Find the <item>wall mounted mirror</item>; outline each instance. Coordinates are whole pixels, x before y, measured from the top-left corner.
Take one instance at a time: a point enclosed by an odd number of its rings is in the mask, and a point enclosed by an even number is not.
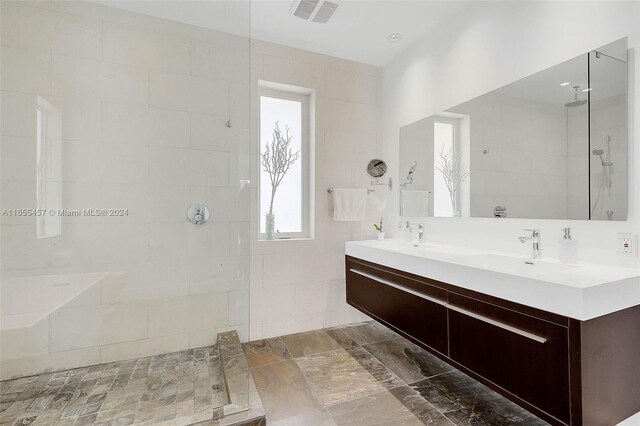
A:
[[[381,178],[386,174],[387,170],[387,164],[383,160],[377,159],[372,159],[367,166],[367,172],[371,177],[376,178]]]
[[[473,99],[442,112],[400,128],[400,215],[405,216],[451,216],[513,218],[627,220],[627,153],[628,145],[627,122],[627,39],[622,39]]]

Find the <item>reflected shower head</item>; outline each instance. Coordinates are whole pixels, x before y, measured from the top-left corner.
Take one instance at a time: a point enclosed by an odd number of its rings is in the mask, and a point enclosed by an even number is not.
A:
[[[407,180],[410,182],[412,181],[414,172],[415,172],[417,165],[417,161],[414,161],[410,168],[410,169],[407,176]]]
[[[400,185],[401,187],[405,187],[413,182],[413,176],[417,166],[417,161],[414,161],[411,166],[406,178],[405,182]]]
[[[564,106],[569,108],[576,107],[586,104],[588,102],[587,99],[578,99],[578,92],[580,88],[580,86],[574,86],[574,96],[573,100],[564,104]]]

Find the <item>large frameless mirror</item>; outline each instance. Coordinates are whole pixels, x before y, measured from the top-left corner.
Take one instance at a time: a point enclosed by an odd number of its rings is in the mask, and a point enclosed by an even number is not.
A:
[[[470,217],[619,220],[627,219],[627,90],[627,39],[622,39],[453,107],[440,113],[400,128],[400,215],[405,216]]]

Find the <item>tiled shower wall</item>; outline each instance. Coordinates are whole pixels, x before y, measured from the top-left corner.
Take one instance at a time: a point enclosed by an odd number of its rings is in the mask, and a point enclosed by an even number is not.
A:
[[[249,189],[240,190],[239,180],[249,178],[249,39],[84,2],[2,2],[2,209],[36,208],[36,105],[43,100],[60,114],[59,158],[53,161],[60,175],[49,183],[61,185],[60,202],[65,209],[120,208],[130,211],[125,217],[63,217],[58,234],[37,239],[35,217],[2,217],[2,378],[180,350],[212,344],[219,330],[237,329],[244,341],[248,334],[248,285],[249,257]],[[186,220],[186,210],[193,201],[207,203],[213,216],[208,224],[197,227]],[[75,285],[89,289],[82,293],[63,290]]]
[[[344,242],[350,240],[376,238],[373,223],[378,221],[385,200],[389,195],[389,190],[381,186],[370,187],[371,179],[365,172],[368,161],[380,155],[381,108],[381,89],[382,73],[380,68],[268,43],[253,40],[251,52],[252,89],[256,89],[258,80],[287,84],[315,90],[316,99],[315,154],[315,239],[262,242],[257,241],[258,226],[257,191],[252,192],[251,245],[251,340],[359,321],[366,317],[345,303]],[[331,187],[375,188],[375,199],[370,197],[367,218],[364,222],[333,222],[333,202],[326,190]],[[256,182],[259,171],[258,156],[258,134],[252,135],[252,182]],[[257,120],[257,96],[252,95],[252,119]]]

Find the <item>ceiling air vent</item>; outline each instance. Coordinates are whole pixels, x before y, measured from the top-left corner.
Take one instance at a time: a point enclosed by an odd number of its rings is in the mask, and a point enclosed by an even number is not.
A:
[[[330,19],[339,5],[337,1],[319,0],[295,0],[292,6],[292,14],[297,17],[319,23],[326,23]]]

